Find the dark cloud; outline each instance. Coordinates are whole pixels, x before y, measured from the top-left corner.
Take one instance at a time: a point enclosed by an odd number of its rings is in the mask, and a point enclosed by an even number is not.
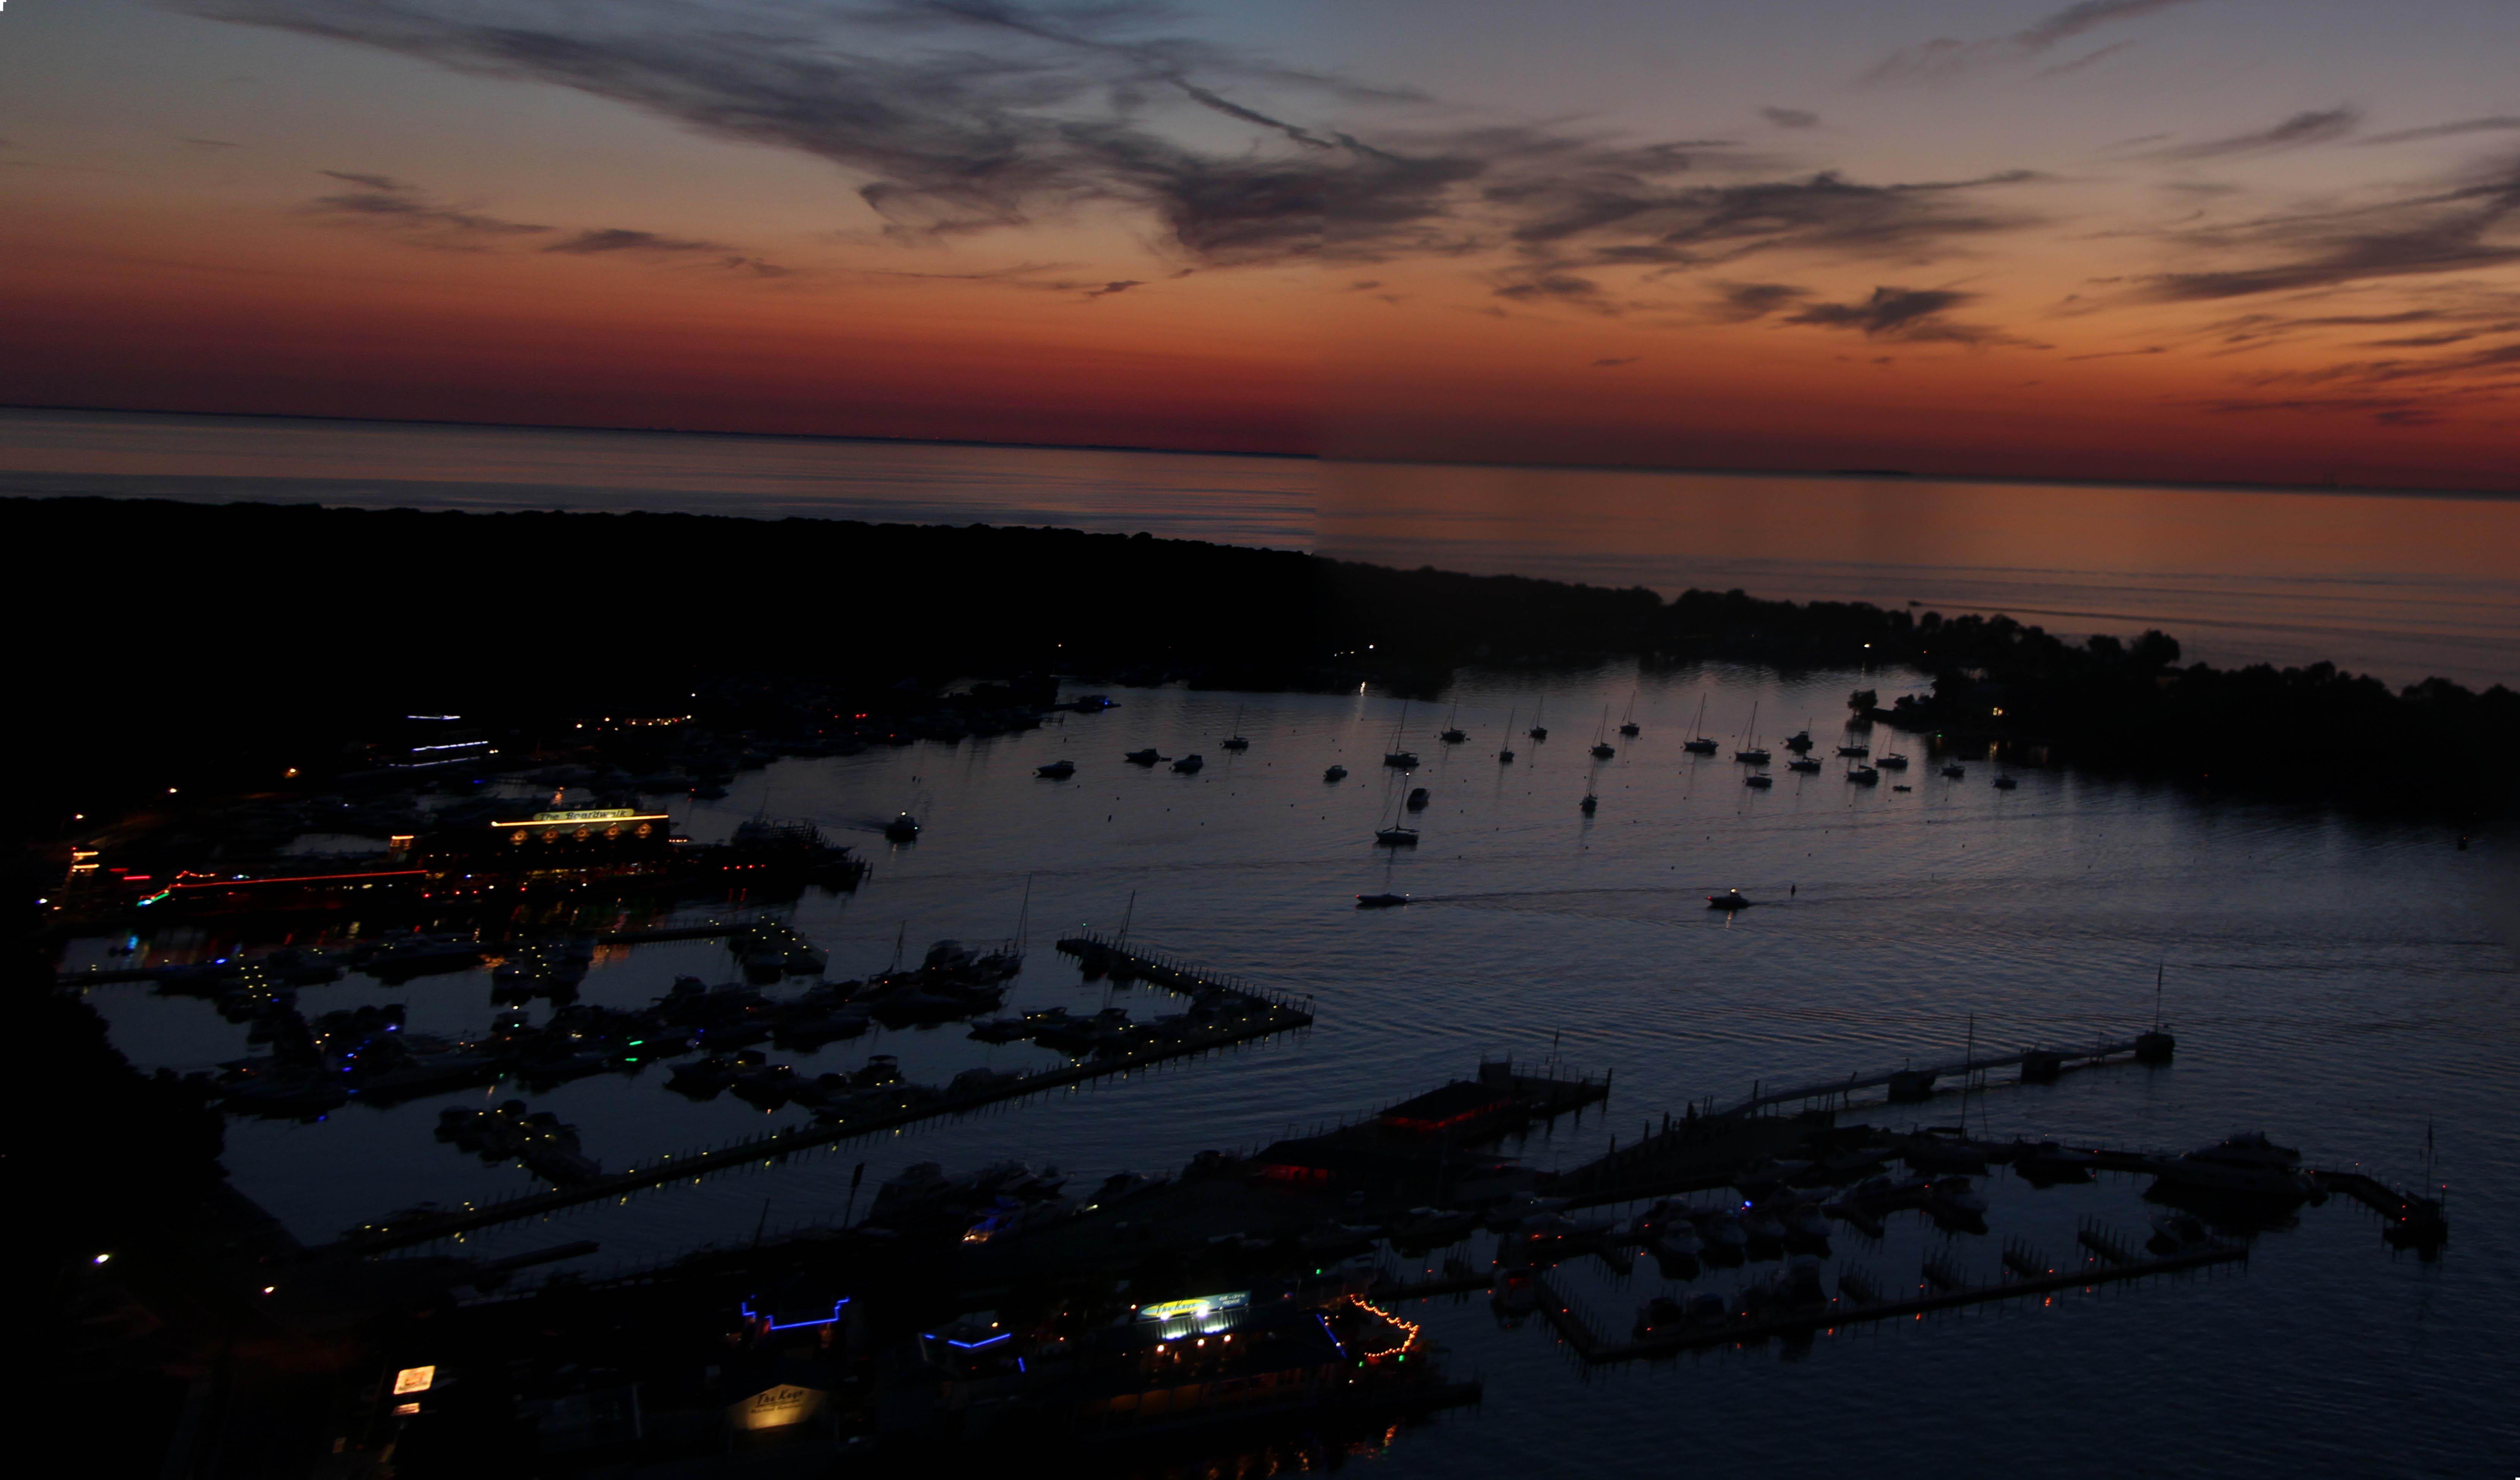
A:
[[[1640,356],[1629,356],[1625,357],[1606,357],[1597,359],[1591,362],[1591,368],[1615,368],[1638,362]]]
[[[1783,318],[1784,323],[1859,330],[1868,336],[1909,339],[1963,339],[1973,343],[1985,337],[1985,332],[1946,323],[1939,318],[1945,310],[1972,301],[1976,295],[1945,290],[1916,290],[1879,286],[1864,302],[1853,304],[1814,302]]]
[[[201,147],[220,149],[236,149],[245,147],[234,142],[201,137],[179,136],[178,142]]]
[[[2322,289],[2376,279],[2473,271],[2520,263],[2520,242],[2511,241],[2506,228],[2520,213],[2520,163],[2509,163],[2483,177],[2382,205],[2264,219],[2231,227],[2174,235],[2174,244],[2194,253],[2268,254],[2278,259],[2258,265],[2163,275],[2148,280],[2149,297],[2172,301],[2203,301]]]
[[[1564,278],[1598,265],[1687,266],[1778,247],[1925,259],[1961,238],[2025,224],[1972,204],[1977,193],[2027,175],[1943,183],[1863,185],[1834,174],[1742,184],[1770,165],[1721,138],[1638,142],[1564,127],[1505,124],[1382,129],[1374,136],[1302,116],[1326,98],[1340,109],[1410,102],[1415,95],[1258,63],[1206,43],[1150,32],[1166,13],[1134,4],[1032,8],[996,0],[870,0],[851,9],[813,10],[771,0],[725,0],[701,16],[668,0],[616,0],[598,10],[545,0],[160,0],[196,14],[376,47],[466,72],[560,85],[670,119],[704,134],[804,152],[859,176],[858,195],[899,235],[942,236],[1012,227],[1097,204],[1144,212],[1182,254],[1206,265],[1271,263],[1318,254],[1367,262],[1402,254],[1459,254],[1503,245],[1528,260],[1509,297],[1565,296]],[[1218,139],[1217,119],[1248,133]]]
[[[1817,127],[1822,120],[1816,113],[1798,109],[1776,107],[1765,107],[1760,110],[1761,115],[1772,124],[1779,128],[1796,129],[1807,129]]]
[[[1355,292],[1363,292],[1378,289],[1381,285],[1380,280],[1371,279],[1367,279],[1352,282],[1346,291]]]
[[[1135,280],[1117,280],[1108,282],[1084,294],[1085,299],[1092,300],[1119,294],[1144,284]]]
[[[668,237],[641,230],[611,228],[582,231],[564,240],[543,247],[543,252],[586,255],[620,253],[653,255],[680,255],[694,254],[725,254],[731,249],[711,242]]]
[[[2189,4],[2199,0],[2080,0],[2029,26],[2002,36],[1967,42],[1944,37],[1900,51],[1868,70],[1860,80],[1879,84],[1943,81],[1979,67],[2032,60],[2093,30]]]
[[[2302,112],[2267,129],[2156,151],[2152,158],[2174,161],[2193,161],[2271,152],[2333,143],[2349,135],[2360,125],[2362,116],[2358,110],[2341,106],[2330,110]]]
[[[1543,272],[1520,278],[1495,289],[1496,296],[1511,299],[1532,300],[1552,298],[1561,299],[1592,300],[1598,297],[1600,291],[1598,284],[1590,280],[1566,274]]]
[[[1745,322],[1765,316],[1810,296],[1809,290],[1784,284],[1718,282],[1715,286],[1719,295],[1718,302],[1710,309],[1709,316],[1725,322]]]
[[[2380,146],[2487,132],[2520,130],[2520,116],[2495,116],[2400,130],[2368,137],[2358,142],[2361,147]]]

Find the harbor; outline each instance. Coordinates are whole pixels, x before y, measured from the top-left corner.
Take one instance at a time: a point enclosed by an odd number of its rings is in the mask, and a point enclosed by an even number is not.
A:
[[[468,1373],[512,1413],[537,1412],[557,1468],[742,1449],[762,1463],[852,1444],[982,1457],[1026,1427],[1123,1456],[1263,1452],[1288,1434],[1397,1434],[1387,1455],[1457,1457],[1500,1404],[1573,1402],[1558,1373],[1623,1367],[1758,1411],[1786,1386],[1773,1361],[1865,1371],[1975,1347],[1937,1316],[2116,1301],[2113,1329],[2204,1347],[2296,1290],[2311,1257],[2323,1297],[2348,1304],[2470,1268],[2497,1236],[2415,1175],[2426,1106],[2389,1126],[2289,1099],[2263,1113],[2268,1073],[2354,1072],[2233,1024],[2241,948],[2150,958],[2019,967],[2008,939],[2039,940],[2046,901],[2002,892],[1963,1011],[1919,1001],[1907,983],[1950,968],[1911,944],[1903,915],[2011,889],[2007,845],[2076,799],[2034,771],[2019,790],[1741,792],[1727,766],[1681,750],[1697,698],[1643,703],[1611,762],[1523,742],[1510,771],[1481,751],[1508,707],[1461,706],[1465,741],[1382,783],[1396,704],[1350,723],[1305,706],[1121,688],[1113,705],[956,753],[975,776],[942,786],[939,743],[775,762],[722,802],[674,803],[675,836],[725,837],[764,812],[808,816],[874,865],[853,889],[452,908],[276,930],[257,914],[205,911],[73,943],[55,969],[140,1061],[217,1091],[231,1172],[287,1228],[232,1273],[278,1323],[354,1319],[388,1335],[361,1361]],[[1302,1359],[1392,1350],[1413,1377],[1352,1408],[1266,1364],[1217,1373],[1243,1397],[1207,1407],[1158,1350],[1291,1340],[1290,1313],[1327,1316],[1344,1347],[1271,1347]],[[363,1408],[333,1436],[367,1445],[467,1422],[459,1385],[410,1418]],[[677,1332],[598,1361],[536,1333],[579,1324]],[[808,1422],[738,1429],[728,1411],[788,1389],[822,1394]],[[2003,1344],[2072,1363],[2076,1321],[2006,1321]],[[1423,787],[1409,857],[1370,856],[1372,829]],[[968,1421],[905,1396],[933,1379],[1002,1417]],[[1105,760],[1139,749],[1209,757],[1194,775]],[[648,1438],[575,1418],[637,1396]],[[1718,874],[1689,860],[1709,837],[1738,860]],[[1894,908],[1835,874],[1895,880]],[[1735,886],[1757,908],[1708,910],[1708,894]],[[901,810],[922,821],[915,842],[880,838]],[[1373,892],[1408,898],[1408,909],[1355,910]]]

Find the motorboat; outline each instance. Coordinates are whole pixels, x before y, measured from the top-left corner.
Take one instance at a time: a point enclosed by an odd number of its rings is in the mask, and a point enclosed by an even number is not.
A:
[[[1411,790],[1406,799],[1405,805],[1408,809],[1413,811],[1424,809],[1430,801],[1430,794],[1427,788],[1419,787]]]
[[[884,825],[882,832],[884,837],[896,843],[905,843],[916,840],[922,831],[920,822],[906,810]]]
[[[1398,826],[1391,826],[1377,830],[1373,838],[1377,846],[1398,847],[1414,847],[1419,842],[1419,835],[1417,829]]]
[[[1348,774],[1347,768],[1343,765],[1334,763],[1326,768],[1323,779],[1327,782],[1334,783],[1343,780]]]
[[[1910,764],[1910,759],[1901,753],[1886,752],[1874,760],[1873,763],[1882,768],[1905,770]]]
[[[1381,893],[1377,894],[1361,894],[1356,897],[1356,907],[1360,909],[1374,909],[1394,907],[1409,904],[1410,897],[1402,894]]]
[[[1499,750],[1497,758],[1500,763],[1512,763],[1516,758],[1516,752],[1509,747]]]
[[[1838,745],[1835,753],[1842,758],[1864,758],[1869,755],[1869,745],[1864,741]]]
[[[1708,903],[1711,908],[1727,910],[1735,910],[1751,906],[1757,902],[1747,899],[1736,889],[1728,890],[1725,894],[1708,896]]]
[[[1641,726],[1632,720],[1622,722],[1617,731],[1625,738],[1635,739],[1641,734]]]
[[[1197,754],[1190,754],[1173,763],[1172,769],[1177,773],[1193,774],[1203,768],[1203,758]]]
[[[1383,755],[1382,762],[1386,766],[1406,770],[1416,768],[1420,763],[1420,758],[1413,752],[1402,750],[1396,750]]]
[[[1798,755],[1786,763],[1788,770],[1805,773],[1818,773],[1822,768],[1822,763],[1818,759],[1805,755]]]
[[[1912,787],[1906,784],[1894,784],[1893,787],[1894,792],[1905,793],[1912,792]]]
[[[1147,748],[1124,754],[1124,760],[1129,763],[1150,767],[1165,760],[1154,748]]]
[[[1964,778],[1966,771],[1965,766],[1958,763],[1954,762],[1945,763],[1940,769],[1940,774],[1946,778],[1957,779]]]
[[[1589,816],[1597,811],[1599,801],[1596,795],[1588,793],[1579,804],[1581,810]]]
[[[1815,743],[1808,728],[1789,737],[1782,742],[1784,748],[1797,754],[1805,753],[1813,749]]]
[[[1054,779],[1067,779],[1074,774],[1076,767],[1072,761],[1063,759],[1035,768],[1037,776]]]
[[[1771,789],[1774,785],[1774,777],[1764,772],[1754,772],[1744,776],[1745,785],[1755,789]]]
[[[1438,737],[1443,743],[1452,744],[1463,743],[1468,738],[1466,732],[1457,727],[1449,727],[1439,733]]]
[[[1595,759],[1606,761],[1615,757],[1616,749],[1605,742],[1598,742],[1591,749],[1591,754]]]
[[[1998,775],[1993,784],[1996,789],[2008,791],[2017,789],[2018,783],[2014,777],[2007,775]]]
[[[1868,765],[1859,764],[1846,771],[1846,780],[1861,785],[1877,785],[1880,778],[1879,771]]]

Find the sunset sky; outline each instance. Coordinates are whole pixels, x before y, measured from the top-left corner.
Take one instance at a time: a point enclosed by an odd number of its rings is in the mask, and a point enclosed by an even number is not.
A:
[[[0,402],[1320,452],[1333,456],[2520,488],[2520,5],[2510,0],[1784,0],[1722,4],[1662,0],[1268,0],[1178,6],[686,0],[7,0],[0,32]]]

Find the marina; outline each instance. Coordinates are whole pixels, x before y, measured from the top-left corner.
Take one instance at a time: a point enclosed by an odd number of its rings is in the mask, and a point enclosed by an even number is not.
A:
[[[796,1302],[841,1299],[889,1343],[988,1311],[1044,1373],[1072,1340],[1029,1315],[1008,1318],[1009,1289],[1116,1318],[1131,1302],[1293,1284],[1292,1306],[1331,1315],[1362,1300],[1425,1333],[1407,1364],[1431,1375],[1356,1414],[1418,1414],[1392,1454],[1432,1462],[1480,1431],[1477,1410],[1443,1405],[1553,1390],[1550,1355],[1643,1370],[1693,1352],[1824,1352],[1832,1365],[1872,1364],[1830,1331],[1899,1330],[1905,1347],[1947,1339],[1915,1318],[2159,1285],[2125,1317],[2194,1345],[2299,1278],[2296,1250],[2320,1250],[2322,1286],[2350,1305],[2412,1272],[2453,1271],[2446,1204],[2367,1170],[2374,1137],[2293,1101],[2279,1122],[2303,1140],[2300,1196],[2189,1214],[2198,1162],[2256,1116],[2254,1057],[2326,1063],[2288,1040],[2280,1053],[2230,1027],[2236,979],[2211,950],[2173,957],[2167,1002],[2180,1036],[2134,1029],[2155,1009],[2155,963],[2043,961],[2020,991],[1991,964],[1969,981],[1968,1013],[1924,1010],[1881,981],[1953,971],[1847,877],[1936,877],[1900,887],[1897,911],[1966,896],[1971,937],[2011,974],[2045,905],[2012,891],[2021,823],[1982,788],[1919,793],[1693,783],[1683,742],[1700,706],[1738,722],[1748,701],[1641,690],[1638,735],[1603,762],[1527,750],[1512,768],[1464,745],[1403,776],[1372,765],[1390,744],[1397,702],[1332,715],[1328,701],[1122,691],[1124,703],[968,749],[955,788],[926,792],[936,754],[921,747],[772,762],[722,803],[677,803],[677,835],[729,835],[776,793],[832,840],[878,835],[905,799],[923,828],[855,889],[689,902],[645,913],[621,903],[494,929],[479,916],[405,917],[391,951],[374,934],[315,931],[287,941],[234,915],[99,939],[58,965],[138,1051],[189,1073],[229,1062],[293,1010],[334,1060],[402,1015],[416,1061],[440,1056],[426,1041],[516,1043],[436,1087],[366,1069],[330,1113],[283,1098],[229,1111],[230,1157],[243,1185],[271,1190],[299,1242],[261,1276],[280,1288],[399,1289],[433,1281],[469,1313],[430,1351],[459,1364],[481,1360],[549,1300],[685,1311],[697,1320],[746,1303],[793,1328],[742,1338],[828,1383],[874,1371],[796,1338],[819,1331]],[[1242,1423],[1347,1421],[1289,1388],[1283,1402],[1196,1407],[1144,1426],[1020,1374],[970,1376],[1058,1433],[1222,1444]],[[2053,771],[2024,769],[2019,795],[2131,833],[2106,888],[2144,899],[2161,814]],[[720,1434],[729,1374],[705,1383],[669,1359],[635,1378],[659,1433]],[[1829,1020],[1856,1026],[1712,1041],[1673,1025]],[[1200,773],[1154,775],[1096,759],[1134,750],[1211,757]],[[1492,711],[1465,697],[1457,722],[1474,736],[1538,706],[1501,685]],[[2193,1220],[2214,1244],[2157,1248],[2112,1230]],[[1764,703],[1794,714],[1858,686],[1835,674]],[[1749,1410],[1773,1402],[1747,1374],[1688,1366]],[[609,1045],[627,1024],[690,1035],[680,1052]],[[1418,842],[1395,856],[1371,845],[1377,824],[1405,816]],[[430,1146],[396,1188],[362,1166]],[[342,1175],[320,1187],[281,1168],[324,1158]],[[1025,915],[1075,922],[1027,951]],[[1067,784],[1035,772],[1067,749],[1083,762]],[[1602,805],[1589,824],[1564,804],[1589,782]],[[983,1453],[982,1429],[949,1431],[958,1454]],[[1436,1062],[1410,1048],[1431,1035],[1459,1046]],[[1324,785],[1326,764],[1377,779]]]

